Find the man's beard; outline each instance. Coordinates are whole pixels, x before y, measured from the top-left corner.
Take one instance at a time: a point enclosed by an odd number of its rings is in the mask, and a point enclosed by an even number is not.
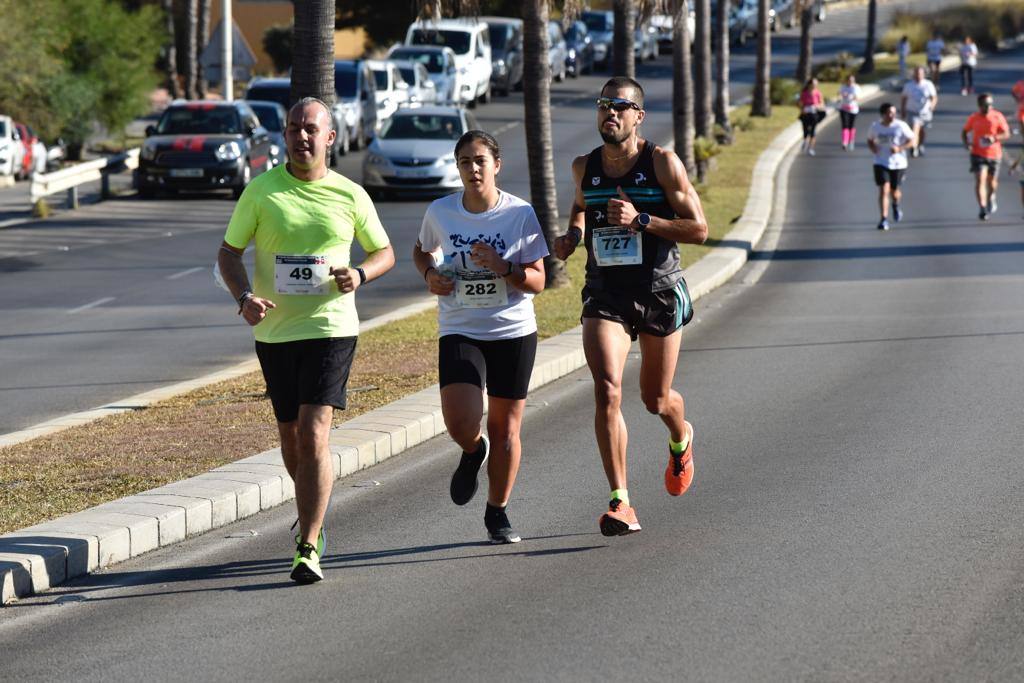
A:
[[[632,131],[627,131],[620,127],[614,130],[614,132],[606,132],[603,127],[599,129],[599,133],[605,143],[617,144],[623,142],[631,135]]]

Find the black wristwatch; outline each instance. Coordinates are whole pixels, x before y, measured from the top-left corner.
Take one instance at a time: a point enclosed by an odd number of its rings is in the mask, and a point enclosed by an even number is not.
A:
[[[651,221],[651,216],[647,213],[639,213],[637,216],[638,227],[636,228],[637,232],[644,232],[647,228]]]
[[[359,273],[360,279],[360,285],[364,284],[366,281],[366,275],[364,271],[361,267],[356,267],[355,270]]]

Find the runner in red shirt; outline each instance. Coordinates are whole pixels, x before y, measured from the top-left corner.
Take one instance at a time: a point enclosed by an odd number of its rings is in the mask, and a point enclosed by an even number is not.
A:
[[[1017,103],[1017,108],[1016,117],[1020,125],[1022,136],[1024,138],[1024,79],[1017,81],[1012,88],[1011,93]]]
[[[992,94],[984,93],[978,96],[978,111],[970,115],[962,131],[962,140],[965,148],[969,149],[971,157],[971,171],[976,177],[976,194],[980,208],[978,217],[984,221],[997,210],[996,196],[998,184],[998,175],[999,165],[1002,158],[1002,142],[1010,137],[1009,126],[1003,114],[993,108]]]

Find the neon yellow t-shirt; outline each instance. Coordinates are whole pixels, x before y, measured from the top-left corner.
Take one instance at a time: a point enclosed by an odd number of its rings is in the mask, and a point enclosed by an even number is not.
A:
[[[308,339],[357,336],[359,324],[353,293],[340,294],[332,277],[327,279],[327,269],[349,266],[352,241],[356,238],[367,253],[388,247],[389,241],[370,198],[360,185],[331,170],[319,181],[303,181],[293,176],[283,164],[253,179],[235,206],[224,240],[231,246],[242,250],[255,239],[254,295],[272,300],[276,305],[253,330],[257,341],[275,343]]]

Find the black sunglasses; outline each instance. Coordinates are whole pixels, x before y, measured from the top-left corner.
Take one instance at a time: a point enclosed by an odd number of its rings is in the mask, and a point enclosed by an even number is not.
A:
[[[630,100],[622,98],[599,97],[596,102],[599,109],[608,111],[613,109],[617,112],[622,113],[631,108],[641,112],[641,107],[636,103]]]

